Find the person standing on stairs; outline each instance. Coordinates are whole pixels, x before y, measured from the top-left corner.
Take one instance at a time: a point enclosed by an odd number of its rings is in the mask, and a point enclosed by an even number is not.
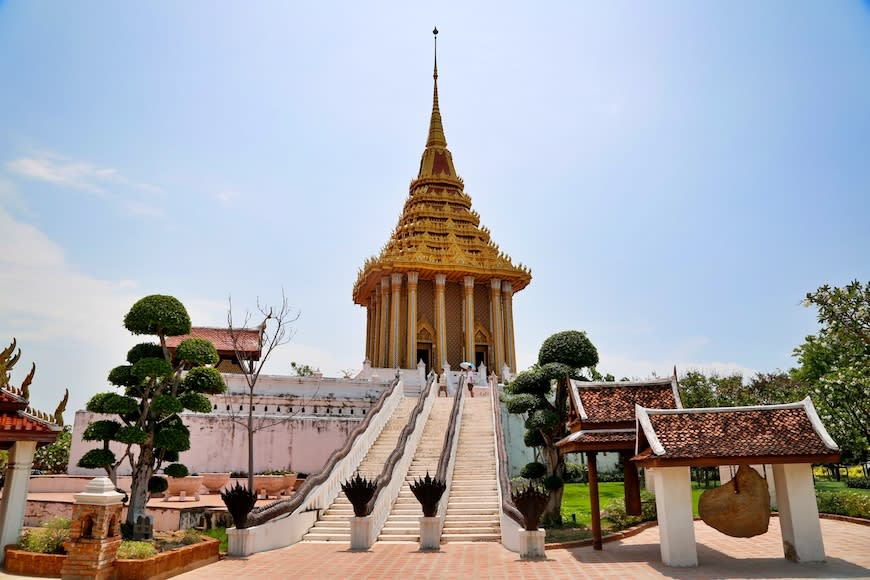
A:
[[[469,392],[470,396],[472,397],[474,396],[473,392],[474,382],[474,371],[470,366],[465,373],[465,382]]]

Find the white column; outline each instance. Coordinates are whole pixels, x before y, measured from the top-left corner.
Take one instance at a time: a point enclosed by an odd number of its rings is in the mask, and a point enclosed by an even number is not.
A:
[[[435,279],[435,331],[436,335],[435,340],[436,351],[433,366],[435,368],[443,368],[447,361],[446,342],[446,317],[445,294],[446,274],[436,274]]]
[[[501,281],[498,279],[490,279],[491,290],[490,294],[491,310],[491,321],[494,361],[492,361],[492,368],[500,373],[502,367],[505,362],[504,355],[503,314],[501,303]]]
[[[464,325],[465,359],[473,364],[475,363],[475,343],[474,320],[474,290],[475,278],[472,276],[465,276],[464,281],[463,319]]]
[[[663,564],[675,567],[689,567],[698,565],[692,509],[692,501],[690,471],[689,467],[659,467],[654,470],[653,474],[660,539],[660,547]]]
[[[398,368],[401,364],[400,356],[399,352],[400,348],[399,342],[400,332],[400,307],[401,303],[400,296],[402,285],[402,273],[394,273],[391,275],[392,285],[392,304],[390,320],[390,328],[389,335],[390,339],[389,358],[389,366],[392,368]]]
[[[407,319],[406,358],[407,368],[415,368],[418,362],[417,357],[417,321],[418,317],[417,310],[417,296],[418,272],[408,272],[407,277],[408,290]]]
[[[390,303],[390,296],[389,292],[390,280],[388,276],[384,276],[381,280],[381,287],[380,310],[381,314],[380,335],[380,347],[376,366],[383,368],[389,366],[388,357],[389,353]]]
[[[17,543],[23,525],[31,468],[36,446],[36,441],[18,441],[10,448],[2,499],[0,502],[0,545],[0,564],[5,558],[5,552],[1,547]]]
[[[825,560],[825,554],[810,464],[773,464],[774,479],[778,501],[779,517],[784,553],[787,559],[798,562],[821,562]]]

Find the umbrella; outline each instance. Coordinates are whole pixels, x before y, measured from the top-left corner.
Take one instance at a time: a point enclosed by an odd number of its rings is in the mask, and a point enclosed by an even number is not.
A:
[[[461,364],[460,362],[460,367],[464,369],[474,369],[474,365],[472,363],[468,362],[462,362]]]

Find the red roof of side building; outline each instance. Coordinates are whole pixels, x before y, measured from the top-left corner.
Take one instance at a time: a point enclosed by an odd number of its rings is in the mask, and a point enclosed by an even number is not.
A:
[[[170,351],[174,351],[180,343],[189,338],[203,338],[212,342],[221,357],[234,357],[235,351],[233,337],[228,328],[196,327],[192,327],[190,335],[166,337],[166,343]],[[236,337],[236,343],[240,352],[254,355],[254,360],[259,360],[261,353],[261,342],[262,330],[258,328],[233,329]]]
[[[662,408],[680,408],[681,404],[675,378],[666,378],[645,381],[623,382],[588,382],[572,380],[570,389],[571,399],[581,424],[585,428],[594,424],[609,423],[635,423],[635,406]]]
[[[673,410],[637,408],[637,417],[640,427],[636,449],[640,451],[632,460],[644,467],[759,463],[824,463],[838,461],[839,449],[822,424],[809,397],[800,402],[782,405]]]
[[[54,423],[51,417],[44,413],[27,409],[27,401],[13,388],[9,390],[3,387],[0,391],[0,449],[8,449],[17,441],[35,441],[40,444],[54,442],[62,427]]]

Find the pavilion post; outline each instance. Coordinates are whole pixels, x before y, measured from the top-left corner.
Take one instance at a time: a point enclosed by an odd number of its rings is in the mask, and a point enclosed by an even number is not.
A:
[[[589,484],[589,489],[593,543],[593,550],[602,550],[602,542],[600,512],[598,482],[596,456],[597,452],[586,452]]]
[[[20,440],[15,443],[10,450],[2,499],[0,503],[0,565],[3,561],[6,553],[2,551],[3,546],[17,543],[23,523],[32,464],[33,459],[36,448],[36,442]]]
[[[821,562],[825,560],[825,553],[815,495],[811,464],[773,464],[773,470],[778,502],[779,516],[784,554],[787,559],[798,562]]]
[[[657,516],[659,525],[660,545],[662,560],[665,565],[677,567],[693,567],[698,565],[692,509],[691,483],[689,467],[657,467],[654,472],[656,494]]]
[[[621,456],[624,468],[624,492],[626,515],[640,516],[642,512],[639,477],[637,467],[630,459],[630,454],[622,451]]]

